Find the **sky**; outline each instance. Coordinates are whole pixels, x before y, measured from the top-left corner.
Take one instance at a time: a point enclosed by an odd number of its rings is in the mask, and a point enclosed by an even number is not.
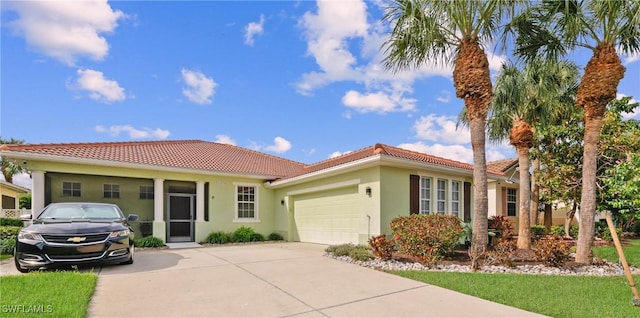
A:
[[[465,104],[455,96],[451,67],[431,61],[418,69],[394,73],[385,70],[382,63],[384,52],[381,48],[391,28],[382,21],[384,1],[196,1],[190,2],[156,1],[6,1],[1,2],[0,109],[0,137],[21,139],[27,143],[68,143],[197,139],[232,144],[307,164],[314,163],[379,143],[472,163],[472,153],[468,129],[456,128],[456,117]],[[618,88],[618,95],[640,97],[640,56],[622,56],[627,73]],[[487,145],[487,161],[516,157],[507,142]],[[494,79],[502,63],[510,58],[510,52],[491,52],[494,46],[487,44],[490,67]],[[572,53],[572,59],[583,69],[591,54],[589,50]],[[30,186],[28,175],[15,177],[15,184]],[[625,118],[640,119],[639,108]]]

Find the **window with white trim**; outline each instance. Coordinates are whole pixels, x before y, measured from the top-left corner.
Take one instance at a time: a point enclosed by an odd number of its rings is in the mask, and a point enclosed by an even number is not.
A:
[[[140,199],[149,199],[153,200],[154,198],[154,186],[140,186],[139,200]]]
[[[445,214],[446,212],[446,185],[447,181],[443,179],[438,179],[437,182],[437,192],[436,209],[436,213],[441,214]]]
[[[62,185],[62,196],[65,197],[81,197],[81,183],[77,182],[63,182]]]
[[[257,186],[249,185],[236,185],[236,220],[257,220],[258,216],[257,205]]]
[[[103,196],[104,198],[108,198],[119,199],[120,197],[120,192],[119,185],[117,184],[104,184],[103,187]]]
[[[459,216],[460,206],[460,190],[461,182],[459,181],[452,181],[451,184],[451,215],[455,216]]]
[[[517,205],[517,196],[516,189],[512,189],[510,188],[508,189],[507,190],[507,216],[511,216],[514,217],[517,215],[516,211],[517,211],[516,207]]]
[[[420,181],[420,214],[430,214],[431,210],[431,187],[432,189],[431,183],[432,179],[428,178],[422,177]]]

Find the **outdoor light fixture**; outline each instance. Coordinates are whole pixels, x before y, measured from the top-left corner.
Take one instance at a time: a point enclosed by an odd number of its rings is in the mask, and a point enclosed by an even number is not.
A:
[[[284,199],[281,200],[281,205],[284,205],[285,203]]]
[[[372,190],[371,187],[366,187],[366,191],[365,189],[366,195],[368,195],[370,198],[372,194]]]

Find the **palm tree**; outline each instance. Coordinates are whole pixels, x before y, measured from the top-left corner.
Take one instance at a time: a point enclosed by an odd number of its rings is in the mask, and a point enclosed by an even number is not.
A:
[[[384,64],[387,69],[396,72],[403,70],[422,67],[426,62],[442,63],[453,66],[453,79],[457,97],[464,100],[470,130],[474,164],[473,176],[474,184],[474,205],[471,252],[477,255],[483,253],[488,241],[487,232],[488,204],[485,144],[485,128],[488,111],[493,95],[487,56],[482,44],[490,42],[501,30],[499,25],[504,13],[508,12],[506,2],[493,0],[488,1],[470,0],[431,1],[427,0],[392,0],[382,20],[394,25],[390,37],[383,45],[385,55]]]
[[[586,67],[577,92],[576,99],[577,105],[584,109],[585,119],[584,148],[582,178],[583,184],[581,196],[579,231],[576,255],[576,263],[590,263],[590,253],[594,237],[596,201],[597,146],[599,141],[603,117],[607,104],[616,97],[617,87],[624,75],[625,69],[616,51],[618,49],[627,54],[640,53],[640,0],[613,1],[609,0],[572,0],[556,1],[546,0],[537,4],[512,21],[511,27],[517,31],[515,53],[528,60],[541,56],[552,58],[563,56],[579,47],[590,49],[593,53]]]
[[[13,175],[23,172],[23,168],[19,165],[7,160],[4,160],[4,158],[0,157],[0,168],[4,177],[6,182],[13,183]],[[24,141],[11,138],[8,140],[2,139],[0,136],[0,145],[7,144],[22,144]]]
[[[519,218],[517,248],[526,249],[531,249],[530,224],[531,187],[530,172],[530,151],[534,143],[535,129],[543,129],[553,121],[555,114],[565,109],[563,103],[575,103],[573,97],[577,88],[578,68],[574,63],[562,62],[557,63],[539,60],[534,60],[521,70],[512,63],[503,64],[502,70],[495,83],[493,102],[488,122],[489,140],[500,142],[508,138],[510,142],[516,149],[518,155],[519,173]]]

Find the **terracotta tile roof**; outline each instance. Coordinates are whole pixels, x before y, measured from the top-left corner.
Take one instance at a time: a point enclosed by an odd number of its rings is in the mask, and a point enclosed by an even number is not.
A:
[[[397,158],[417,161],[429,164],[438,165],[446,167],[463,169],[473,171],[473,165],[453,160],[404,149],[383,144],[377,144],[364,148],[333,158],[322,161],[318,163],[306,166],[303,171],[299,171],[297,174],[288,176],[287,178],[298,176],[338,166],[359,160],[379,154]],[[495,169],[488,169],[488,172],[499,175],[503,175],[503,172]]]
[[[470,164],[382,144],[377,144],[333,158],[309,165],[304,164],[236,146],[198,140],[176,140],[172,141],[123,142],[101,143],[39,144],[9,144],[0,146],[0,150],[22,153],[64,158],[69,160],[78,159],[98,160],[154,166],[179,168],[228,173],[263,175],[267,178],[286,179],[331,168],[377,155],[381,155],[447,167],[472,171],[474,167]],[[503,171],[488,165],[488,173],[503,175]]]
[[[92,143],[54,144],[25,144],[19,145],[9,144],[0,146],[0,150],[59,157],[71,159],[87,159],[155,166],[183,168],[187,169],[217,171],[225,173],[252,174],[278,178],[296,173],[302,169],[304,164],[232,145],[196,140],[176,140],[171,141]]]
[[[518,163],[518,159],[516,158],[508,158],[510,159],[506,159],[488,162],[487,165],[487,169],[497,170],[500,171],[504,172],[512,167]]]

